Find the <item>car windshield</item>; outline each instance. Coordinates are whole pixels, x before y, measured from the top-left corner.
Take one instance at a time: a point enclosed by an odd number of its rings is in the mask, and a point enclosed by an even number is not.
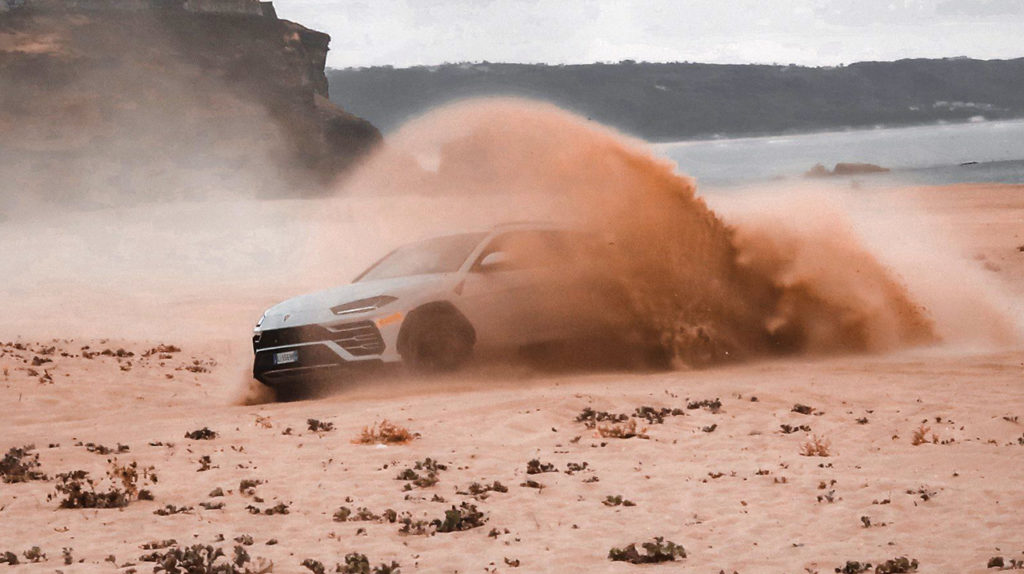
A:
[[[401,247],[393,251],[356,278],[355,282],[375,280],[416,275],[454,272],[459,269],[487,233],[468,233],[434,238]]]

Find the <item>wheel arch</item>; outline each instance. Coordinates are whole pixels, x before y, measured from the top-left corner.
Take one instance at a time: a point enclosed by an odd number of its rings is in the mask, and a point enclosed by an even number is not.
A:
[[[410,311],[403,322],[397,338],[397,350],[400,355],[404,354],[411,333],[415,325],[421,321],[427,321],[437,317],[453,318],[462,325],[469,337],[472,344],[476,344],[476,331],[472,324],[458,308],[452,302],[443,300],[425,303]]]

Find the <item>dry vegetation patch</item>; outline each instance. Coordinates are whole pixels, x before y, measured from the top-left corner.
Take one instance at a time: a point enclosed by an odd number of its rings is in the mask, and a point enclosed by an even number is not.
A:
[[[814,435],[810,440],[802,444],[800,454],[803,456],[810,456],[827,457],[831,456],[830,443],[827,439]]]
[[[986,566],[988,568],[997,568],[1001,570],[1007,570],[1024,569],[1024,559],[1012,559],[1006,560],[1001,556],[994,556],[989,559]]]
[[[620,495],[608,495],[602,502],[603,505],[611,507],[620,506],[631,507],[637,505],[632,501],[624,498]]]
[[[48,480],[47,475],[36,469],[41,467],[38,453],[33,452],[35,448],[32,444],[21,447],[12,447],[0,461],[0,478],[5,483],[13,483],[26,482],[34,480]]]
[[[791,412],[807,415],[813,414],[816,408],[803,404],[797,403],[792,407]]]
[[[635,564],[657,563],[686,558],[687,554],[682,546],[670,541],[666,541],[663,537],[656,537],[650,542],[645,542],[640,545],[644,552],[640,553],[634,542],[623,548],[613,548],[609,551],[608,558],[613,561],[623,561]]]
[[[662,424],[667,417],[682,416],[686,414],[681,408],[658,408],[647,406],[637,407],[632,417],[645,420],[649,424]]]
[[[453,505],[450,509],[445,511],[444,517],[428,521],[419,519],[413,519],[410,513],[405,512],[399,515],[397,522],[403,524],[398,533],[413,535],[432,535],[438,533],[448,533],[468,530],[481,527],[488,521],[488,517],[473,504],[462,501],[458,507]]]
[[[532,459],[527,463],[526,472],[529,475],[553,472],[558,472],[554,465],[549,463],[543,463],[538,459]]]
[[[78,442],[74,446],[82,446],[89,452],[105,456],[111,454],[117,453],[122,454],[130,451],[130,446],[125,444],[117,443],[116,447],[108,447],[104,445],[90,442],[86,443]]]
[[[912,445],[916,446],[930,442],[935,444],[939,443],[939,438],[937,434],[931,432],[931,428],[921,424],[918,428],[914,430],[911,441]],[[931,434],[929,438],[929,433]]]
[[[156,510],[152,513],[159,516],[167,516],[184,513],[191,514],[195,508],[188,506],[177,506],[172,504],[168,504]]]
[[[246,549],[241,544],[234,547],[232,556],[228,556],[223,548],[207,545],[198,544],[186,547],[175,546],[140,556],[139,561],[154,563],[153,573],[182,574],[263,574],[273,572],[273,563],[260,559],[253,560]]]
[[[358,553],[348,553],[344,559],[344,563],[339,563],[330,571],[345,574],[399,574],[401,565],[393,560],[390,564],[382,563],[376,566],[371,566],[370,562],[366,555]],[[311,559],[305,559],[300,565],[311,571],[315,574],[324,574],[327,570],[325,565],[319,561]]]
[[[874,574],[904,574],[916,572],[920,563],[915,559],[909,559],[905,557],[896,557],[874,566]],[[834,571],[838,574],[860,574],[873,571],[871,562],[847,561],[844,566],[836,567]]]
[[[29,563],[36,563],[46,561],[47,556],[38,546],[34,546],[22,553],[22,557]],[[0,552],[0,565],[5,563],[11,566],[17,565],[21,563],[17,554],[10,551]]]
[[[254,495],[256,487],[257,487],[265,482],[259,479],[242,479],[239,483],[238,492],[243,495]],[[220,491],[219,496],[223,496],[223,492],[219,487],[210,493],[210,497],[217,496],[213,493]]]
[[[330,431],[334,430],[334,424],[330,422],[324,422],[317,419],[310,418],[307,421],[308,430],[318,433],[330,432]]]
[[[257,515],[265,515],[269,516],[276,515],[285,515],[290,513],[290,508],[288,504],[281,502],[271,507],[261,508],[254,505],[247,505],[246,509],[250,514]]]
[[[48,495],[48,499],[59,498],[59,507],[68,509],[83,508],[121,508],[127,506],[132,500],[152,500],[153,496],[149,490],[139,487],[148,483],[154,483],[158,480],[153,467],[141,467],[135,462],[125,465],[118,464],[117,459],[112,459],[106,474],[106,490],[96,490],[102,484],[91,478],[88,471],[78,470],[57,474],[56,493]]]
[[[386,523],[396,523],[400,517],[397,512],[389,508],[380,514],[376,514],[365,507],[360,507],[354,512],[346,506],[342,506],[334,513],[333,518],[334,522],[359,521]]]
[[[630,419],[628,422],[619,424],[606,424],[597,426],[597,434],[603,438],[608,438],[627,439],[634,438],[648,439],[649,435],[646,434],[647,428],[637,429],[637,423],[635,419]]]
[[[475,505],[463,501],[458,507],[452,506],[450,510],[445,511],[445,515],[443,519],[436,519],[430,523],[435,527],[437,532],[445,533],[450,532],[462,531],[480,527],[484,525],[488,519],[483,513],[479,511]]]
[[[368,427],[364,427],[358,437],[351,442],[356,444],[404,444],[412,441],[416,436],[407,429],[384,419],[378,423],[376,422]]]
[[[188,432],[185,433],[185,438],[192,440],[211,440],[216,438],[219,436],[217,432],[213,431],[207,427],[203,427],[203,428]]]
[[[414,488],[425,488],[433,486],[439,482],[439,472],[446,471],[448,467],[429,457],[420,461],[416,461],[412,467],[404,469],[396,476],[396,480],[407,481],[402,490],[408,491]]]
[[[575,419],[576,422],[581,422],[589,429],[594,429],[602,423],[613,425],[627,423],[631,418],[643,420],[649,424],[663,424],[668,417],[685,416],[685,410],[678,408],[644,406],[636,407],[632,414],[616,413],[605,411],[598,411],[586,406]]]
[[[704,408],[713,413],[717,413],[721,410],[722,404],[719,398],[716,398],[712,400],[707,399],[688,402],[687,407],[688,410],[694,410]]]
[[[495,481],[491,484],[483,484],[476,482],[471,483],[465,491],[456,491],[457,494],[465,496],[472,496],[479,500],[484,500],[489,497],[491,492],[508,493],[508,488],[498,481]]]

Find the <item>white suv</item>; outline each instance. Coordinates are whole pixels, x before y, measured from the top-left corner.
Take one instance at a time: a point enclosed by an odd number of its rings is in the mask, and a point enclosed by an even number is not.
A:
[[[586,336],[621,327],[625,303],[617,299],[610,310],[610,290],[583,253],[587,249],[604,249],[604,244],[589,234],[545,224],[506,224],[486,231],[437,237],[397,248],[357,277],[351,284],[289,299],[267,310],[254,328],[254,377],[271,386],[335,368],[370,362],[404,362],[416,370],[437,371],[456,369],[478,348],[517,348]]]

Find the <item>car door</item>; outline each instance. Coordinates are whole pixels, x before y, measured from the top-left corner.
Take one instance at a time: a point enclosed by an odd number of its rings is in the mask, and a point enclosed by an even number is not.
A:
[[[549,256],[551,232],[540,230],[515,230],[496,235],[477,257],[460,288],[459,306],[476,329],[478,344],[484,346],[516,346],[543,340],[551,330],[550,317],[546,310],[550,303],[553,267]]]

